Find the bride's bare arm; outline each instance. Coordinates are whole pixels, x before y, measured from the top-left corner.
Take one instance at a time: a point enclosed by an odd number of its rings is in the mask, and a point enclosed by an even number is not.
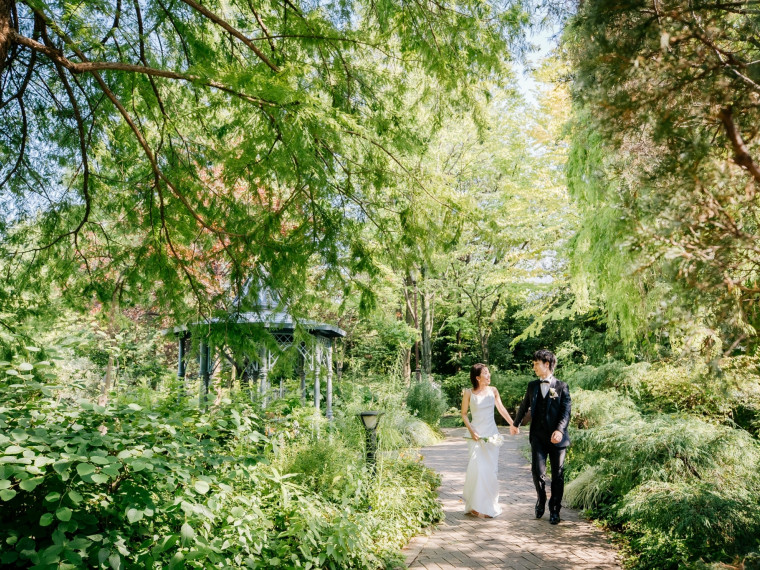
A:
[[[461,409],[461,414],[463,421],[465,425],[469,431],[473,440],[477,441],[479,440],[479,436],[472,427],[469,420],[468,416],[468,412],[470,399],[470,395],[471,391],[468,389],[463,390],[463,397]]]
[[[504,406],[501,400],[500,395],[498,391],[495,387],[492,387],[494,393],[495,399],[495,403],[496,407],[500,414],[508,423],[512,427],[514,423],[510,415]]]

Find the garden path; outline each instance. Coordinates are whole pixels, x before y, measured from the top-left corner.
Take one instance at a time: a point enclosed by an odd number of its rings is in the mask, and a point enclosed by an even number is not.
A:
[[[439,495],[445,511],[445,520],[429,535],[416,536],[404,550],[407,566],[413,570],[492,569],[540,569],[554,570],[621,569],[619,557],[603,531],[580,518],[577,511],[565,508],[561,512],[562,522],[554,526],[549,524],[547,512],[542,519],[534,519],[535,490],[533,486],[529,460],[525,456],[524,450],[528,445],[527,428],[514,437],[507,435],[501,448],[499,466],[500,500],[504,513],[495,519],[481,519],[464,514],[462,492],[467,461],[467,443],[464,438],[465,428],[445,429],[447,437],[442,443],[420,450],[426,465],[440,474],[442,479]]]

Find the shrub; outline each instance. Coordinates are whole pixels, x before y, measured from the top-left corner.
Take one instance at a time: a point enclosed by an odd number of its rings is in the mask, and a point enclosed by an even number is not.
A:
[[[510,413],[514,414],[523,398],[528,384],[536,376],[507,372],[492,372],[491,385],[498,389],[503,403]],[[448,405],[457,409],[461,408],[463,389],[472,388],[468,373],[462,372],[456,375],[448,377],[442,381],[442,390],[445,394]]]
[[[630,365],[620,361],[613,361],[597,367],[593,366],[583,366],[570,373],[566,379],[571,388],[578,388],[589,390],[609,389],[614,388],[630,396],[638,397],[641,391],[642,382],[650,367],[650,363],[638,363]]]
[[[624,525],[634,548],[640,552],[639,565],[644,568],[667,568],[708,555],[719,558],[753,551],[760,543],[760,479],[756,467],[760,459],[760,444],[745,432],[687,416],[661,415],[599,423],[589,429],[576,431],[573,436],[572,460],[583,466],[566,488],[566,500],[573,506],[590,509],[613,524]]]
[[[4,567],[112,567],[168,568],[247,567],[377,568],[398,557],[398,548],[423,525],[440,519],[435,479],[421,463],[379,457],[377,477],[370,486],[360,447],[353,446],[362,431],[357,419],[345,423],[346,433],[294,409],[293,416],[269,426],[248,402],[224,402],[222,408],[203,413],[172,396],[157,397],[151,408],[121,401],[103,407],[84,401],[58,400],[58,387],[39,383],[35,365],[17,366],[25,374],[17,380],[0,380],[0,505],[3,511],[0,520],[0,564]],[[277,468],[288,461],[291,474]]]
[[[425,380],[413,383],[409,390],[406,401],[408,409],[414,414],[431,426],[437,426],[441,417],[448,408],[444,397],[439,388],[432,383]]]
[[[641,416],[633,400],[615,390],[584,390],[579,388],[572,391],[572,403],[571,426],[578,428],[585,429],[616,422],[624,424]]]

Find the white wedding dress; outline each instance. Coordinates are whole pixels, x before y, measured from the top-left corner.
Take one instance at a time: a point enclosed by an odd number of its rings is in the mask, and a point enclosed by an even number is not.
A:
[[[468,440],[469,452],[469,461],[466,473],[463,495],[466,513],[476,511],[481,514],[493,517],[498,516],[502,511],[499,502],[498,469],[499,445],[492,443],[488,443],[483,439],[499,434],[494,418],[495,398],[490,388],[481,394],[470,393],[470,403],[471,425],[482,440],[478,441]]]

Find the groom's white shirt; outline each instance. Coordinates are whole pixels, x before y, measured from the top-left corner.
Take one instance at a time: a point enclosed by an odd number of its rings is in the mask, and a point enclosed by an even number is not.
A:
[[[547,378],[549,379],[549,383],[542,383],[540,384],[540,388],[542,392],[542,397],[545,398],[550,388],[554,387],[556,380],[553,375],[551,375]]]

